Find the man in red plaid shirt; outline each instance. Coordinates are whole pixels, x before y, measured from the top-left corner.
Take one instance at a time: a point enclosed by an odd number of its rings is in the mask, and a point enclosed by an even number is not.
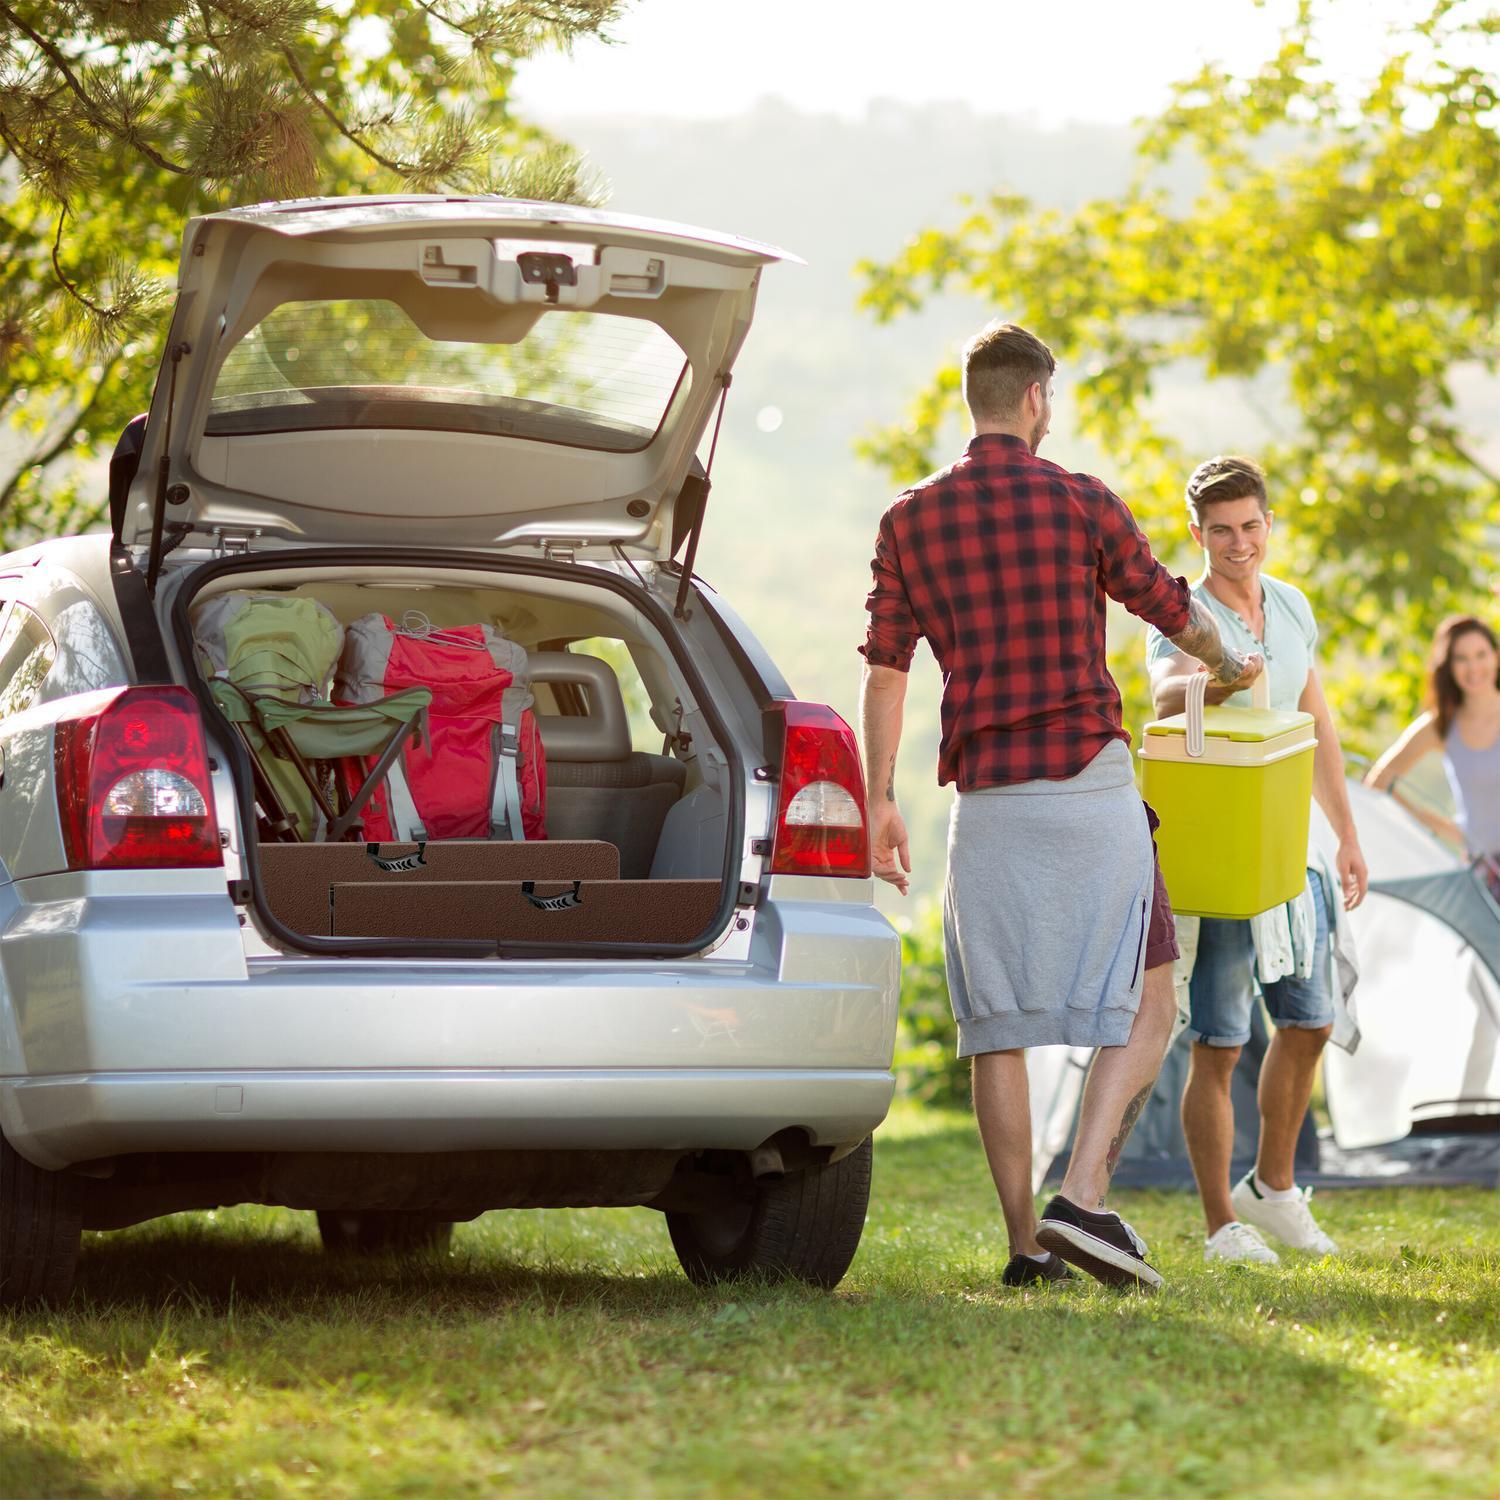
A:
[[[1161,1281],[1136,1233],[1103,1205],[1120,1150],[1151,1093],[1175,1014],[1171,964],[1178,951],[1146,813],[1135,788],[1119,693],[1106,667],[1106,594],[1159,629],[1227,686],[1246,687],[1262,668],[1225,648],[1210,612],[1158,563],[1126,506],[1098,479],[1070,473],[1035,456],[1050,422],[1054,358],[1040,339],[1015,325],[991,325],[971,341],[964,354],[964,394],[976,432],[959,461],[900,495],[881,520],[872,569],[861,713],[875,873],[907,892],[911,856],[893,785],[907,675],[917,641],[926,639],[944,675],[939,783],[956,783],[944,907],[945,955],[962,1056],[972,1056],[974,1107],[1011,1242],[1005,1284],[1069,1279],[1068,1261],[1112,1284],[1154,1289]],[[1038,1224],[1031,1186],[1032,1154],[1025,1048],[1042,1044],[1096,1047],[1066,1178]]]

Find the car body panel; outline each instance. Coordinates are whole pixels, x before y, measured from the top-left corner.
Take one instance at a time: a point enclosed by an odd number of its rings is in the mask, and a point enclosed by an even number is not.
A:
[[[300,541],[381,543],[426,541],[439,523],[447,545],[491,548],[569,541],[663,558],[671,552],[672,510],[750,322],[761,269],[786,253],[737,237],[596,211],[494,199],[338,200],[226,212],[191,221],[186,238],[177,301],[122,535],[127,542],[144,543],[151,535],[162,455],[170,460],[166,521],[207,534],[226,529]],[[406,387],[350,385],[360,424],[215,435],[206,432],[216,380],[227,356],[274,309],[296,303],[328,303],[395,304],[436,346],[500,347],[522,339],[542,320],[584,313],[655,324],[677,345],[688,367],[657,428],[632,451],[610,451],[579,442],[386,425],[373,396]],[[572,286],[528,282],[517,256],[568,252],[579,252]],[[547,406],[491,394],[473,408],[505,407],[509,425]],[[350,420],[342,400],[326,403],[340,425]],[[461,281],[431,279],[435,271],[465,273]],[[628,386],[632,378],[628,362],[615,377]]]
[[[221,889],[144,896],[125,892],[24,901],[40,882],[21,882],[14,896],[19,906],[0,943],[6,986],[15,997],[27,1072],[62,1073],[148,1069],[515,1066],[650,1067],[668,1064],[852,1067],[867,1064],[887,1039],[889,1016],[882,997],[894,981],[887,928],[864,907],[851,903],[777,911],[751,961],[731,963],[489,961],[245,959],[238,946],[236,913]],[[788,979],[761,958],[806,970],[803,954],[810,941],[840,953],[840,972]]]
[[[56,799],[52,792],[55,779],[54,726],[56,710],[52,705],[38,704],[26,713],[0,722],[0,753],[4,759],[4,796],[11,815],[0,818],[0,881],[8,881],[60,871],[67,865]]]
[[[297,1118],[309,1124],[302,1149],[336,1149],[352,1137],[338,1125],[341,1106],[318,1100],[325,1087],[352,1100],[349,1081],[380,1074],[391,1116],[379,1150],[449,1150],[448,1109],[467,1120],[476,1087],[498,1122],[487,1146],[614,1144],[629,1099],[642,1115],[631,1144],[754,1145],[777,1129],[821,1119],[820,1081],[845,1073],[863,1080],[853,1094],[882,1102],[851,1140],[875,1128],[887,1105],[899,983],[899,951],[888,923],[861,900],[831,899],[806,877],[759,912],[750,958],[740,962],[439,964],[418,960],[366,962],[243,957],[234,909],[212,872],[157,872],[155,891],[113,871],[50,877],[0,891],[0,984],[9,1000],[9,1036],[0,1031],[0,1123],[17,1150],[44,1167],[122,1151],[224,1148],[218,1108],[172,1104],[184,1089],[202,1104],[220,1084],[245,1089],[245,1077],[280,1078],[268,1116],[283,1147]],[[604,1088],[622,1069],[669,1084],[679,1074],[698,1077],[658,1111],[651,1087]],[[536,1081],[575,1074],[594,1080],[585,1094],[553,1093]],[[738,1078],[739,1105],[715,1104],[707,1079]],[[657,1114],[677,1132],[696,1117],[703,1139],[651,1136]],[[754,1141],[742,1137],[793,1098],[791,1113]],[[555,1135],[539,1100],[560,1099],[565,1130]],[[765,1079],[777,1104],[749,1107],[755,1078]],[[246,1127],[243,1149],[279,1149]],[[60,1081],[68,1088],[41,1095],[36,1085]]]
[[[572,233],[577,239],[606,232],[635,247],[649,249],[666,245],[724,258],[734,263],[803,262],[790,252],[754,238],[614,210],[532,200],[505,199],[489,195],[472,196],[395,194],[282,200],[221,211],[192,221],[185,237],[184,262],[193,254],[198,223],[249,223],[287,237],[314,235],[333,230],[380,232],[438,219],[461,226],[516,231],[535,226],[551,237]]]
[[[813,1145],[838,1146],[860,1141],[885,1117],[895,1083],[888,1069],[826,1071],[815,1069],[684,1069],[363,1070],[63,1075],[0,1084],[0,1125],[19,1152],[37,1165],[53,1169],[128,1152],[323,1151],[422,1153],[548,1149],[752,1150],[785,1128],[804,1130]]]
[[[53,729],[60,702],[125,684],[129,675],[115,633],[112,600],[96,586],[96,574],[107,577],[108,539],[98,537],[51,542],[11,558],[10,577],[0,576],[0,598],[13,599],[34,612],[52,636],[55,652],[51,666],[27,711],[0,719],[0,742],[7,815],[0,819],[0,882],[64,869],[65,859],[55,797],[50,793],[55,769]]]

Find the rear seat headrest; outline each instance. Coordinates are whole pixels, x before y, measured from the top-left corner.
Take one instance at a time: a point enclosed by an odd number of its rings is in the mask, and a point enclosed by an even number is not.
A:
[[[532,683],[574,683],[583,687],[588,709],[586,716],[537,714],[537,721],[547,759],[566,762],[624,761],[634,753],[623,698],[614,671],[603,659],[564,651],[529,653],[529,661]]]

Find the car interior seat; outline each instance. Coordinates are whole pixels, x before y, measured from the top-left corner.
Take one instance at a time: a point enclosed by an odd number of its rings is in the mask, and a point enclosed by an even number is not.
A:
[[[669,756],[634,751],[620,685],[612,668],[600,658],[563,651],[541,651],[530,654],[532,683],[571,683],[581,688],[586,714],[537,714],[537,720],[548,762],[548,838],[563,840],[600,840],[616,845],[620,854],[620,876],[626,880],[647,878],[667,813],[684,793],[686,766]]]

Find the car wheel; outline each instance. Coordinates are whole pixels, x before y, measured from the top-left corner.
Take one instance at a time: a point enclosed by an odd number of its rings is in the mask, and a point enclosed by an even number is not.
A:
[[[22,1157],[0,1135],[0,1307],[32,1302],[65,1302],[72,1289],[81,1240],[81,1205],[79,1181],[67,1173],[41,1170]]]
[[[830,1289],[843,1277],[858,1247],[868,1204],[873,1144],[868,1138],[854,1152],[838,1161],[755,1182],[749,1193],[714,1209],[697,1213],[669,1212],[665,1215],[674,1249],[687,1276],[696,1283],[707,1284],[756,1276],[797,1280]]]
[[[421,1211],[367,1210],[363,1211],[318,1211],[316,1217],[324,1249],[333,1254],[371,1255],[383,1253],[418,1254],[445,1252],[451,1244],[453,1223]]]

